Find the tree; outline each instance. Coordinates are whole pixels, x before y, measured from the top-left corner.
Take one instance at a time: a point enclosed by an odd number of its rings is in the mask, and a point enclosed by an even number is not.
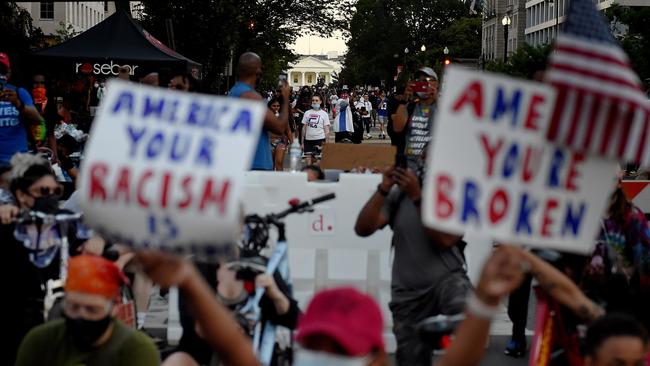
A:
[[[162,40],[167,40],[166,22],[170,19],[173,27],[176,49],[180,53],[203,64],[204,76],[210,91],[224,90],[223,75],[232,55],[236,63],[238,55],[246,51],[256,52],[262,57],[264,72],[262,87],[276,88],[279,71],[287,68],[288,63],[295,60],[296,56],[289,48],[300,34],[306,32],[326,36],[345,24],[347,18],[340,13],[350,1],[325,2],[318,0],[293,1],[289,0],[189,0],[183,1],[159,0],[144,0],[143,5],[144,25],[153,35]]]
[[[59,28],[55,32],[54,39],[55,43],[61,43],[78,35],[81,32],[76,31],[72,24],[67,24],[61,20],[59,23]]]
[[[614,29],[621,30],[624,32],[614,32],[624,50],[628,54],[632,66],[639,76],[645,87],[650,93],[650,27],[648,24],[650,21],[650,8],[646,7],[626,7],[615,5],[607,9],[605,13]]]
[[[476,58],[480,54],[481,42],[481,21],[479,17],[465,18],[469,11],[468,3],[461,0],[358,0],[355,12],[350,21],[348,32],[349,38],[347,42],[348,49],[341,77],[348,84],[378,84],[380,80],[392,80],[399,64],[405,66],[408,74],[418,67],[424,65],[437,67],[440,72],[445,45],[451,50],[454,57],[463,58]],[[422,44],[427,50],[420,51]],[[404,52],[405,48],[409,49],[408,53]]]
[[[21,79],[27,77],[28,70],[21,69],[21,65],[26,65],[32,50],[43,46],[44,42],[44,36],[40,29],[33,26],[32,19],[29,13],[14,2],[0,2],[0,35],[0,51],[8,54],[12,61],[12,73],[14,79]]]
[[[533,79],[536,72],[542,71],[547,68],[547,60],[552,49],[552,45],[547,45],[534,47],[528,44],[524,44],[518,48],[516,52],[509,57],[509,62],[505,63],[500,60],[495,60],[487,63],[485,69],[492,72],[504,73],[516,77],[527,79]]]

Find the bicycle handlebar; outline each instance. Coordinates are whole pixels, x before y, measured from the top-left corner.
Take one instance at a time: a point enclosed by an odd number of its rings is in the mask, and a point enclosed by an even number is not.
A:
[[[22,216],[15,219],[14,221],[17,223],[22,224],[38,222],[40,221],[44,224],[51,224],[65,222],[69,222],[76,221],[81,219],[82,215],[81,213],[66,213],[50,214],[38,211],[29,211]]]
[[[304,201],[297,204],[293,206],[286,210],[274,215],[272,214],[269,216],[274,216],[275,219],[281,219],[293,213],[302,212],[308,209],[317,204],[330,200],[334,199],[336,197],[335,193],[330,193],[325,195],[314,198],[310,201]]]

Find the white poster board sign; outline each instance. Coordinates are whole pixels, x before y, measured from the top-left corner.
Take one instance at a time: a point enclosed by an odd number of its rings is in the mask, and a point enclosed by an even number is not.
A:
[[[523,244],[575,252],[587,252],[592,248],[602,214],[615,181],[616,162],[580,155],[550,144],[544,138],[550,119],[555,96],[553,89],[542,84],[450,67],[445,74],[445,88],[437,110],[434,140],[428,151],[428,166],[423,195],[423,220],[428,227],[455,233],[478,232],[502,243]]]
[[[244,174],[249,168],[261,128],[266,106],[259,102],[173,91],[113,80],[109,85],[93,125],[78,183],[81,203],[87,223],[106,235],[139,248],[167,248],[182,252],[197,254],[213,254],[223,243],[232,243],[240,228],[240,199],[243,192]]]

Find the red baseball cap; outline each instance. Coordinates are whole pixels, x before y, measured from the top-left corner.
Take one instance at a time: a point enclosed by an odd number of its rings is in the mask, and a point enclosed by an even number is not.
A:
[[[321,291],[313,298],[304,314],[299,320],[296,337],[297,341],[301,342],[308,337],[314,335],[325,335],[330,337],[346,350],[349,356],[359,356],[366,355],[376,349],[384,350],[383,334],[383,319],[381,311],[376,301],[371,297],[353,288],[346,287]]]
[[[7,68],[10,68],[10,61],[8,55],[5,53],[0,52],[0,63],[4,64]]]

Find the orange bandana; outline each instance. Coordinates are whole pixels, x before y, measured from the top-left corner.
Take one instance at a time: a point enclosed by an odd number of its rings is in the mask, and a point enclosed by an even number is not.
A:
[[[102,257],[93,255],[78,255],[70,259],[68,263],[68,272],[64,290],[67,292],[78,292],[87,294],[100,295],[113,300],[119,293],[119,289],[122,284],[128,283],[128,279],[124,275],[114,263]]]

